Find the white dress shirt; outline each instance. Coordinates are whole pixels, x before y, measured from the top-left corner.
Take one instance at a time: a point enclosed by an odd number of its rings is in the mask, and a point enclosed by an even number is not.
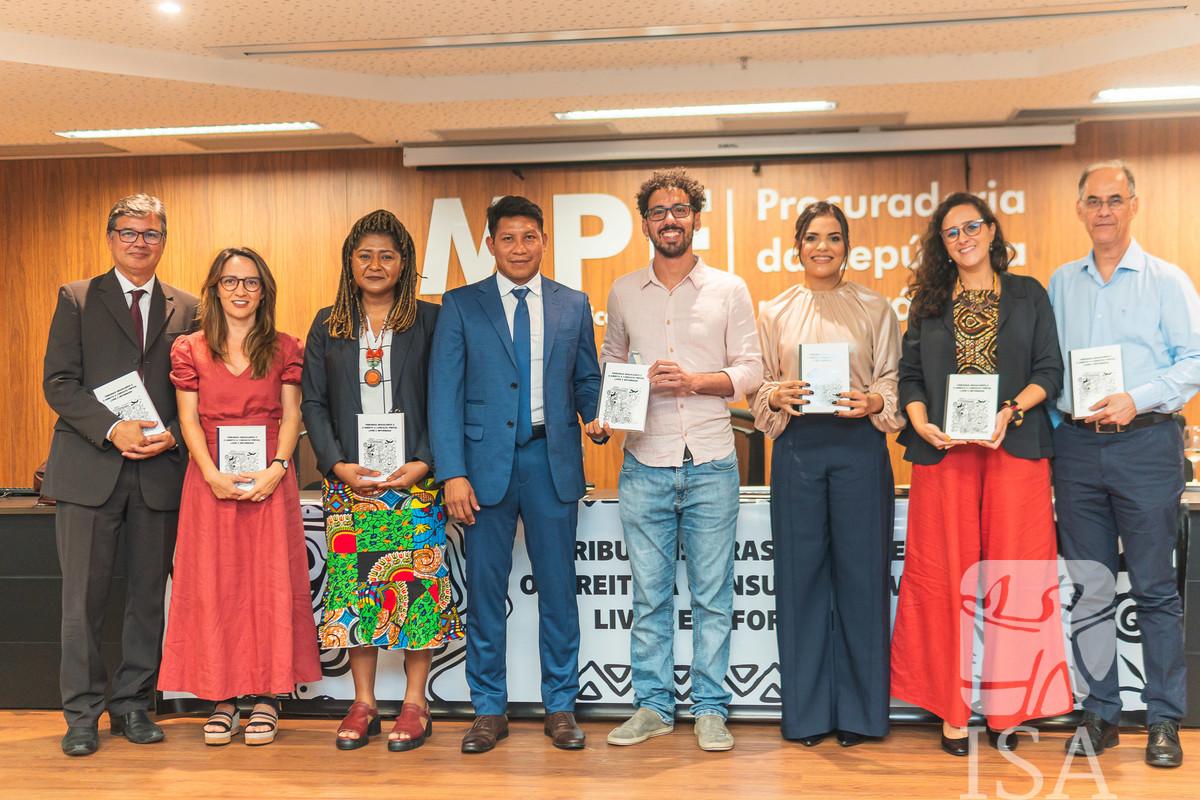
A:
[[[121,287],[127,307],[132,308],[133,298],[131,292],[140,289],[145,291],[139,301],[139,305],[143,322],[142,341],[142,350],[145,351],[146,337],[147,336],[151,294],[155,285],[156,277],[152,275],[146,283],[140,286],[134,284],[118,269],[114,269],[116,277]],[[113,430],[121,420],[117,420],[110,427],[105,437],[110,439]]]
[[[146,283],[140,286],[134,284],[117,268],[114,272],[122,290],[127,307],[132,308],[132,291],[140,289],[145,291],[139,301],[140,310],[143,323],[143,334],[142,348],[144,353],[148,326],[151,295],[155,285],[156,277],[152,275]]]
[[[530,404],[532,425],[544,424],[543,377],[543,329],[542,278],[540,272],[533,276],[524,286],[530,290],[526,297],[530,321]],[[497,270],[496,276],[498,288],[506,318],[510,337],[513,333],[514,319],[518,301],[512,290],[518,286]]]

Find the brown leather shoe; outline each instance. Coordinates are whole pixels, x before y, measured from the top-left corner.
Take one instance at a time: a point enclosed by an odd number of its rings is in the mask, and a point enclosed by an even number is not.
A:
[[[479,715],[474,720],[470,728],[462,739],[461,752],[471,754],[488,752],[494,748],[498,742],[508,736],[508,721],[505,715]]]
[[[572,712],[566,711],[550,713],[545,719],[544,726],[544,733],[552,739],[553,745],[557,748],[569,750],[583,749],[585,745],[585,734],[577,724]]]

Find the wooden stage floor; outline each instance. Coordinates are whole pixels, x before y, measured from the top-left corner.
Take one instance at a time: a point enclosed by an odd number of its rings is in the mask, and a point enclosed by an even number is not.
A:
[[[106,719],[101,725],[101,751],[87,758],[67,758],[58,750],[64,724],[58,711],[0,711],[0,797],[33,800],[41,798],[262,798],[441,798],[451,800],[506,798],[703,799],[763,800],[769,798],[899,798],[903,800],[955,800],[970,796],[969,760],[942,754],[934,727],[897,726],[886,741],[843,750],[831,739],[812,749],[781,740],[775,724],[734,723],[737,748],[729,753],[703,753],[696,748],[690,723],[679,723],[674,734],[630,748],[609,747],[603,740],[611,724],[587,722],[588,748],[578,753],[552,749],[538,722],[513,722],[511,737],[488,755],[463,756],[457,748],[467,720],[435,720],[435,734],[425,746],[409,753],[387,753],[382,736],[356,752],[337,752],[332,739],[336,721],[325,719],[285,719],[275,744],[250,749],[238,739],[227,747],[206,747],[202,742],[200,717],[176,717],[163,720],[168,739],[159,745],[136,746],[108,734]],[[975,797],[1021,796],[1089,798],[1101,794],[1084,758],[1070,762],[1070,776],[1057,796],[1053,793],[1064,766],[1065,732],[1047,732],[1037,744],[1025,739],[1015,753],[1030,763],[1022,768],[985,746],[979,754]],[[1145,734],[1124,732],[1121,745],[1098,760],[1110,798],[1194,798],[1200,796],[1200,730],[1184,733],[1185,765],[1177,770],[1157,770],[1142,764]],[[1032,772],[1040,770],[1042,783],[1038,788]]]

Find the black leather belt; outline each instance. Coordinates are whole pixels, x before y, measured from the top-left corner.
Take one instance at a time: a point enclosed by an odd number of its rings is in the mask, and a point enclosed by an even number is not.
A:
[[[1147,412],[1136,416],[1126,425],[1111,423],[1102,424],[1097,422],[1088,423],[1083,420],[1064,416],[1064,421],[1076,427],[1102,434],[1109,434],[1133,431],[1172,420],[1172,415],[1158,412]]]
[[[543,424],[532,425],[531,432],[530,441],[545,438],[546,434],[546,426]]]

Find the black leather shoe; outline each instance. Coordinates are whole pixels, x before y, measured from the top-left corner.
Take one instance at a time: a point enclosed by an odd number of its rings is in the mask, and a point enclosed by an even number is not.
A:
[[[1016,749],[1019,743],[1018,733],[1015,731],[1000,731],[992,729],[989,727],[986,732],[988,741],[990,746],[997,750],[1012,751]]]
[[[1183,759],[1183,754],[1178,731],[1178,722],[1170,719],[1150,724],[1145,756],[1146,764],[1157,767],[1172,768],[1181,766]]]
[[[61,746],[64,753],[69,756],[85,756],[95,753],[99,746],[99,737],[97,727],[93,726],[70,726],[66,734],[61,741]]]
[[[861,734],[849,731],[842,731],[840,730],[836,732],[836,738],[840,746],[845,747],[852,747],[861,744],[866,741],[867,737]]]
[[[828,733],[823,733],[799,738],[798,741],[803,745],[807,747],[813,747],[819,744],[827,738]]]
[[[969,735],[956,739],[947,738],[944,734],[941,737],[941,746],[943,750],[953,756],[964,757],[969,754],[970,746],[970,739]]]
[[[112,735],[122,735],[134,744],[147,744],[161,742],[164,738],[164,733],[161,727],[152,721],[145,711],[138,710],[119,715],[110,715],[111,729]]]
[[[1119,726],[1105,721],[1098,715],[1093,712],[1085,711],[1080,725],[1075,734],[1066,743],[1065,749],[1070,755],[1079,756],[1087,754],[1083,741],[1085,737],[1090,743],[1093,753],[1098,756],[1106,749],[1117,746],[1119,742]]]

